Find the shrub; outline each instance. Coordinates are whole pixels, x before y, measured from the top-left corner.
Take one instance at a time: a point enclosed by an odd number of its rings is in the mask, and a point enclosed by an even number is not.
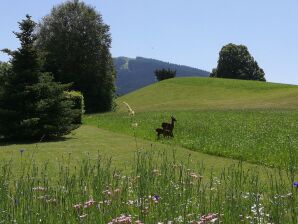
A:
[[[71,100],[73,105],[72,108],[76,114],[74,117],[74,121],[73,124],[82,124],[82,117],[85,111],[84,108],[84,98],[80,91],[65,91],[66,97]]]

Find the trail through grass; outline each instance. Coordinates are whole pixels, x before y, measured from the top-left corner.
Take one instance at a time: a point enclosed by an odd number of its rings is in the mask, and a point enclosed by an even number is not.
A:
[[[196,166],[203,163],[207,170],[213,170],[216,174],[222,169],[237,163],[237,161],[230,159],[207,155],[203,153],[193,151],[174,145],[169,144],[167,145],[161,143],[149,141],[137,138],[137,148],[135,140],[133,136],[123,134],[119,134],[101,129],[91,126],[84,125],[73,133],[75,134],[67,136],[64,140],[53,142],[46,142],[26,144],[18,144],[0,145],[0,153],[1,161],[7,161],[12,160],[14,165],[13,166],[17,168],[21,166],[22,161],[34,161],[39,167],[46,163],[49,163],[48,168],[49,172],[53,172],[52,175],[55,176],[59,166],[67,161],[68,161],[71,168],[78,166],[83,158],[89,158],[93,159],[97,158],[99,153],[103,157],[108,158],[112,158],[112,166],[120,170],[126,170],[130,168],[131,164],[134,159],[134,155],[137,149],[145,150],[156,152],[164,151],[172,155],[172,150],[176,150],[176,154],[177,160],[186,162],[191,154],[190,166]],[[244,164],[244,169],[254,169],[256,166],[249,164]],[[25,149],[21,156],[20,149]],[[260,167],[261,172],[264,167]]]

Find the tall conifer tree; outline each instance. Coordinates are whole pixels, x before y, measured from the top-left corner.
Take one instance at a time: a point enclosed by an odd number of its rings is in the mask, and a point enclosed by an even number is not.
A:
[[[11,66],[12,64],[12,73],[8,76],[3,88],[0,98],[0,136],[16,139],[36,139],[44,137],[56,136],[60,136],[68,133],[79,126],[72,124],[75,113],[71,108],[71,102],[65,96],[64,91],[68,86],[53,82],[52,76],[48,73],[43,73],[39,70],[41,68],[36,50],[34,48],[34,42],[36,38],[34,31],[36,24],[28,14],[25,19],[19,22],[20,32],[13,32],[21,43],[21,47],[12,53]]]

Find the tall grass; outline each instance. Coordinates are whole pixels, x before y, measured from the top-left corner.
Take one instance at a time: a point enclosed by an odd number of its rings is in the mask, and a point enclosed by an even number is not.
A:
[[[7,223],[212,223],[270,223],[298,223],[298,190],[291,182],[297,178],[296,164],[289,160],[287,174],[280,170],[269,171],[267,180],[260,180],[257,170],[243,170],[241,162],[225,169],[218,175],[204,173],[204,165],[200,164],[196,169],[190,169],[187,162],[183,163],[177,160],[174,150],[172,157],[165,153],[143,152],[137,150],[130,172],[123,173],[111,167],[111,159],[104,159],[99,156],[95,159],[85,158],[76,167],[70,166],[67,159],[59,167],[58,176],[48,176],[48,163],[39,168],[32,160],[28,161],[24,160],[21,169],[17,171],[13,168],[13,161],[2,162],[0,174],[0,223]]]
[[[289,148],[293,148],[293,153],[298,155],[298,112],[294,110],[281,111],[261,110],[231,111],[218,110],[214,111],[196,111],[176,112],[172,113],[168,112],[148,112],[136,113],[135,119],[138,124],[137,138],[138,137],[157,142],[155,128],[160,127],[163,121],[169,121],[171,114],[178,120],[175,124],[173,139],[166,139],[158,140],[164,143],[178,145],[192,150],[220,156],[243,160],[254,163],[275,167],[283,167],[286,160]],[[89,124],[116,132],[132,135],[134,134],[133,130],[130,126],[130,117],[123,113],[110,113],[106,114],[87,116],[84,120],[85,124]]]

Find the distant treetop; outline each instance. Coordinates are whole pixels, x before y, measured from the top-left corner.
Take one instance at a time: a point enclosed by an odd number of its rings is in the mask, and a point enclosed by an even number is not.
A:
[[[266,81],[264,71],[258,65],[258,64],[250,54],[246,46],[242,45],[236,45],[231,43],[224,46],[219,53],[219,56],[217,68],[214,68],[209,76],[212,77],[227,78],[236,79],[253,80]]]
[[[163,69],[158,70],[158,69],[154,72],[156,77],[158,81],[161,81],[166,79],[173,78],[176,76],[176,70],[166,69],[163,68]]]

